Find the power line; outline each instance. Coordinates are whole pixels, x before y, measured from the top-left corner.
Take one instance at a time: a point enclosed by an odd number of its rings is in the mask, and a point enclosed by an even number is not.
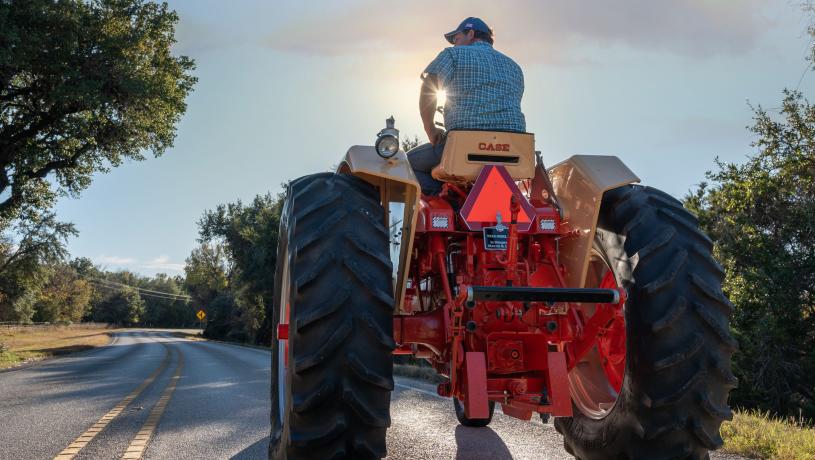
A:
[[[104,279],[88,277],[88,279],[110,284],[128,287],[138,290],[148,292],[159,294],[163,294],[172,296],[189,297],[189,296],[181,294],[177,294],[163,291],[158,291],[131,285],[124,283]]]
[[[156,294],[142,293],[135,291],[140,297],[150,298],[158,300],[166,300],[172,302],[178,301],[185,302],[189,302],[189,300],[187,299],[157,295]],[[101,289],[105,289],[113,291],[119,292],[123,291],[123,288],[99,284],[95,286]]]
[[[135,290],[141,294],[148,296],[160,297],[169,299],[180,300],[192,300],[191,296],[186,295],[148,289],[108,280],[90,277],[87,277],[88,280],[97,283],[98,286],[103,287],[107,287],[113,289],[129,288]]]
[[[100,279],[90,279],[93,281],[99,282],[118,287],[125,287],[133,289],[142,292],[174,297],[189,298],[191,297],[186,295],[181,294],[177,294],[168,292],[158,291],[148,289],[123,283]]]
[[[167,296],[136,291],[141,297],[146,297],[164,300],[173,301],[182,301],[186,302],[192,300],[187,298]],[[95,283],[95,287],[117,291],[121,291],[125,289],[123,287],[100,284]]]
[[[813,65],[808,62],[801,75],[796,86],[795,92],[796,91],[797,92],[799,90],[804,78],[812,67],[812,66]]]

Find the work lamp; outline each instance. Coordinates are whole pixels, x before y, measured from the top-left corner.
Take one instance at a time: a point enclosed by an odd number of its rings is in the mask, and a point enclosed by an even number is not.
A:
[[[392,115],[386,121],[386,128],[380,131],[377,135],[377,139],[375,143],[375,148],[378,154],[383,158],[387,159],[392,157],[399,151],[399,131],[394,127],[395,121]]]

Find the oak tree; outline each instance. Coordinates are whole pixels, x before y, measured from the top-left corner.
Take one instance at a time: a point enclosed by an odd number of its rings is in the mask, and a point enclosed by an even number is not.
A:
[[[24,207],[47,209],[58,195],[76,196],[91,183],[93,174],[118,166],[126,159],[143,160],[145,150],[158,157],[172,144],[176,133],[175,125],[186,109],[185,100],[197,79],[192,74],[194,63],[189,57],[171,55],[178,15],[165,4],[138,0],[0,0],[0,229],[7,227]]]

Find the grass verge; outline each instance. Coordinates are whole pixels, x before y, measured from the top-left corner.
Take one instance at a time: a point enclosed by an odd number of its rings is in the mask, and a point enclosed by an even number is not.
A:
[[[0,369],[8,368],[54,356],[81,351],[100,346],[109,343],[112,330],[105,327],[95,326],[88,327],[80,325],[58,326],[48,328],[18,328],[10,330],[0,330]]]
[[[815,460],[815,429],[801,426],[795,422],[773,417],[766,413],[754,410],[734,411],[734,419],[730,422],[725,422],[721,428],[721,435],[725,442],[722,451],[736,454],[750,458],[757,458],[775,460]]]
[[[202,336],[202,332],[199,330],[167,330],[172,336],[189,340],[194,341],[204,341],[208,340]]]

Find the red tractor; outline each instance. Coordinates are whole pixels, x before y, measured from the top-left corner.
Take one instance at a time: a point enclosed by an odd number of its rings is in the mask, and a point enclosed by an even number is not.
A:
[[[729,331],[730,304],[720,289],[724,271],[711,255],[712,241],[699,230],[696,218],[668,193],[634,184],[640,180],[615,156],[574,156],[546,170],[535,148],[533,134],[483,131],[449,131],[443,156],[432,176],[445,183],[439,196],[423,196],[390,120],[374,146],[352,146],[336,172],[306,176],[289,183],[280,226],[275,293],[276,342],[272,355],[272,399],[270,459],[380,458],[386,455],[385,434],[390,422],[393,355],[408,355],[427,360],[444,379],[437,392],[452,399],[456,415],[463,426],[487,426],[498,403],[504,414],[526,420],[538,413],[546,422],[551,414],[568,452],[581,459],[663,458],[702,459],[721,445],[719,425],[732,416],[726,398],[737,382],[731,371],[731,355],[737,346]]]

